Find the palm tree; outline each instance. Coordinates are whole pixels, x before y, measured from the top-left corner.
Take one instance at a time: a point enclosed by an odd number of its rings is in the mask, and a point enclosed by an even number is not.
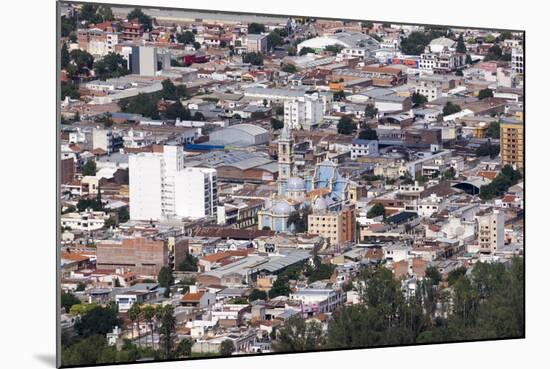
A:
[[[141,312],[141,309],[138,303],[134,303],[128,311],[128,316],[129,318],[132,322],[132,342],[134,339],[134,322],[136,322],[137,320],[138,334],[138,341],[139,339],[139,316]]]
[[[143,309],[144,315],[144,319],[146,320],[151,331],[151,334],[152,346],[154,350],[154,343],[153,328],[152,323],[155,316],[155,308],[151,305],[146,305]],[[146,335],[146,346],[147,344],[147,333]]]

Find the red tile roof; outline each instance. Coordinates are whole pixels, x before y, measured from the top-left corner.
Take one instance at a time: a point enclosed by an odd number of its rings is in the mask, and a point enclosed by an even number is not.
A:
[[[188,293],[184,295],[181,299],[181,301],[190,301],[188,302],[200,301],[201,298],[204,294],[204,292],[198,292],[196,293]]]

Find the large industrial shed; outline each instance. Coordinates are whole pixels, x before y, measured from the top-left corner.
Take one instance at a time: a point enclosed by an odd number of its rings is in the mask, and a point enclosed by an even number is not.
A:
[[[263,144],[269,142],[269,132],[264,128],[251,124],[244,123],[231,126],[210,133],[210,138],[209,143],[211,144],[230,145],[243,147],[246,146],[251,146]]]

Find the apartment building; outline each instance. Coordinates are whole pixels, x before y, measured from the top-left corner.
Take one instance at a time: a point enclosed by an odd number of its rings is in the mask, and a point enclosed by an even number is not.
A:
[[[324,109],[324,105],[318,94],[314,93],[315,94],[305,94],[302,96],[284,102],[284,121],[291,129],[303,129],[310,130],[319,126],[323,121]]]
[[[218,196],[217,189],[217,173],[215,169],[207,168],[185,168],[176,175],[175,180],[175,212],[178,216],[194,218],[211,217],[217,217]]]
[[[511,119],[502,119],[500,126],[500,153],[502,165],[511,165],[517,169],[522,169],[524,165],[524,125],[522,121]]]
[[[493,253],[499,251],[504,246],[504,212],[496,210],[494,211],[477,217],[478,221],[478,241],[480,248],[480,252],[485,253]]]
[[[149,153],[140,153],[129,157],[130,213],[131,220],[157,220],[175,215],[175,189],[174,178],[177,172],[183,171],[184,163],[183,148],[180,146],[173,146],[166,145],[154,147],[155,152]]]
[[[328,211],[327,209],[326,200],[319,198],[313,203],[313,210],[312,214],[308,215],[308,233],[322,236],[332,245],[337,245],[354,240],[355,220],[355,212],[353,207],[344,208],[340,211]]]
[[[119,239],[109,240],[98,242],[97,247],[97,269],[114,269],[121,268],[132,271],[139,275],[156,277],[163,266],[172,267],[180,263],[184,258],[188,244],[186,240],[158,239],[151,237],[132,236]]]

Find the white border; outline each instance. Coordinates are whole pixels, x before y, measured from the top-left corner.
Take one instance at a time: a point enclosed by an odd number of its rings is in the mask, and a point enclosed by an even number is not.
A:
[[[1,250],[3,293],[1,306],[3,367],[53,368],[55,364],[55,136],[55,4],[53,0],[11,1],[3,3],[1,68],[3,77],[2,99],[1,194],[2,245]],[[175,0],[143,1],[118,0],[122,3],[235,11],[367,19],[502,28],[525,29],[527,33],[527,144],[527,339],[523,340],[454,344],[243,358],[155,364],[125,365],[124,368],[213,368],[278,368],[301,365],[314,368],[331,368],[345,365],[374,367],[378,366],[418,368],[444,367],[448,368],[481,367],[517,368],[530,363],[549,362],[543,356],[547,347],[548,309],[543,300],[546,295],[546,273],[549,258],[545,235],[547,194],[546,189],[547,158],[549,115],[543,113],[547,111],[548,81],[547,69],[549,32],[547,12],[525,2],[503,0],[446,2],[433,0],[412,2],[402,0],[357,2],[280,0],[267,2],[251,0],[211,0],[207,2]]]

